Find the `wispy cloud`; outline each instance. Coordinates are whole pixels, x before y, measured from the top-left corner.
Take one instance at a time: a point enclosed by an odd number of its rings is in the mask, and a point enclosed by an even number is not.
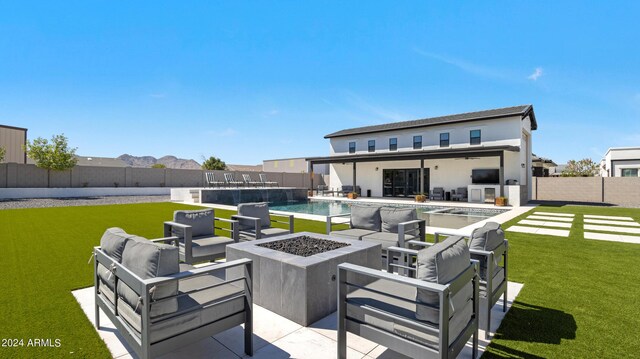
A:
[[[280,112],[280,111],[276,109],[273,109],[267,112],[268,117],[269,116],[275,116],[279,114]]]
[[[446,55],[433,53],[431,52],[425,51],[417,47],[412,47],[414,52],[424,57],[442,62],[453,66],[465,72],[484,77],[499,78],[505,79],[510,77],[508,71],[477,64],[466,60]]]
[[[388,121],[401,121],[411,119],[411,117],[406,115],[384,107],[371,103],[367,101],[362,97],[352,92],[348,91],[346,95],[346,99],[349,105],[357,109],[381,120]]]
[[[164,98],[168,96],[164,93],[153,93],[148,95],[150,96],[148,97],[155,98]]]
[[[530,74],[527,78],[530,80],[535,81],[543,75],[543,70],[541,67],[537,67],[532,74]]]

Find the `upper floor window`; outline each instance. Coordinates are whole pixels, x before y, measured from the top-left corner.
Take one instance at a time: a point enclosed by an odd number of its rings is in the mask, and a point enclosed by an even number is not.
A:
[[[413,136],[413,149],[421,149],[422,147],[422,136]]]
[[[375,140],[369,140],[368,143],[368,152],[375,152]]]
[[[441,133],[440,136],[440,147],[448,147],[450,143],[449,140],[449,133]]]
[[[397,149],[397,138],[390,138],[389,141],[389,150],[392,151],[396,151]]]
[[[356,151],[356,142],[349,142],[349,153],[355,153]]]
[[[621,177],[638,177],[638,172],[640,171],[636,168],[627,168],[621,170]]]
[[[471,130],[470,133],[470,144],[473,145],[477,145],[481,144],[481,130]]]

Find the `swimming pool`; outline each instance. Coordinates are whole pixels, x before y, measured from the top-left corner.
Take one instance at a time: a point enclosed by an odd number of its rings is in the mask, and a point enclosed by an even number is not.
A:
[[[461,228],[486,219],[508,211],[508,210],[484,208],[452,207],[430,205],[394,204],[386,203],[383,205],[404,208],[416,208],[420,219],[425,219],[427,226],[456,229]],[[303,213],[324,216],[350,213],[351,202],[333,201],[319,201],[309,200],[309,201],[275,204],[269,204],[271,210],[299,213]],[[380,206],[382,203],[359,202],[358,205]]]

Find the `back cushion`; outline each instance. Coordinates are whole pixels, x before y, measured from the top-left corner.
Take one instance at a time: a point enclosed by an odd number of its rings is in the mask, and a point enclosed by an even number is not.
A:
[[[475,250],[492,251],[504,242],[504,232],[499,224],[494,222],[487,222],[481,227],[477,228],[472,232],[469,246],[471,250]]]
[[[417,218],[417,213],[416,209],[406,208],[382,207],[380,211],[382,231],[385,232],[398,233],[398,224],[409,221],[416,220]],[[412,226],[411,229],[415,228],[415,226]]]
[[[103,252],[111,257],[119,263],[121,263],[122,259],[122,254],[124,250],[126,242],[131,235],[127,234],[123,229],[117,227],[113,227],[106,230],[102,237],[100,241],[100,247]]]
[[[259,203],[244,203],[237,206],[239,215],[244,216],[260,218],[260,222],[261,228],[267,228],[271,227],[271,222],[269,214],[269,208],[267,203],[263,202]],[[240,226],[244,229],[253,228],[254,222],[250,220],[239,219]]]
[[[150,242],[139,237],[127,242],[123,255],[122,262],[123,266],[141,278],[146,279],[164,276],[174,274],[180,272],[179,263],[179,252],[178,247]],[[139,304],[140,296],[136,293],[123,282],[119,280],[118,285],[119,296],[140,314],[141,311]],[[167,284],[158,285],[152,288],[152,301],[158,300],[177,295],[178,291],[178,282],[174,281]],[[151,317],[175,312],[178,308],[178,302],[176,297],[169,300],[151,305]]]
[[[422,250],[418,253],[417,274],[417,278],[432,283],[445,284],[449,283],[470,266],[470,256],[469,249],[463,237],[457,236],[450,236],[444,241]],[[439,298],[437,293],[425,290],[417,289],[416,302],[427,304],[432,307],[417,305],[415,315],[417,319],[427,321],[433,323],[439,323]],[[450,301],[450,317],[455,314],[456,309],[462,310],[472,295],[473,290],[470,282],[469,285],[464,286],[458,293],[452,294]]]
[[[351,228],[362,229],[376,231],[381,231],[381,227],[380,208],[378,207],[364,206],[352,205],[351,208],[350,222]]]
[[[174,221],[181,224],[192,226],[192,237],[205,236],[211,236],[214,232],[213,225],[214,227],[214,211],[210,208],[205,210],[191,210],[187,211],[183,210],[174,212]]]

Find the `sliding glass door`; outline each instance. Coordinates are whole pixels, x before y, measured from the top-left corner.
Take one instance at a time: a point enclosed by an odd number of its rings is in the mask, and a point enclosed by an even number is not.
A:
[[[420,169],[383,169],[383,196],[388,197],[409,197],[414,196],[420,192]],[[424,184],[425,192],[427,192],[429,187],[429,168],[424,168]]]

